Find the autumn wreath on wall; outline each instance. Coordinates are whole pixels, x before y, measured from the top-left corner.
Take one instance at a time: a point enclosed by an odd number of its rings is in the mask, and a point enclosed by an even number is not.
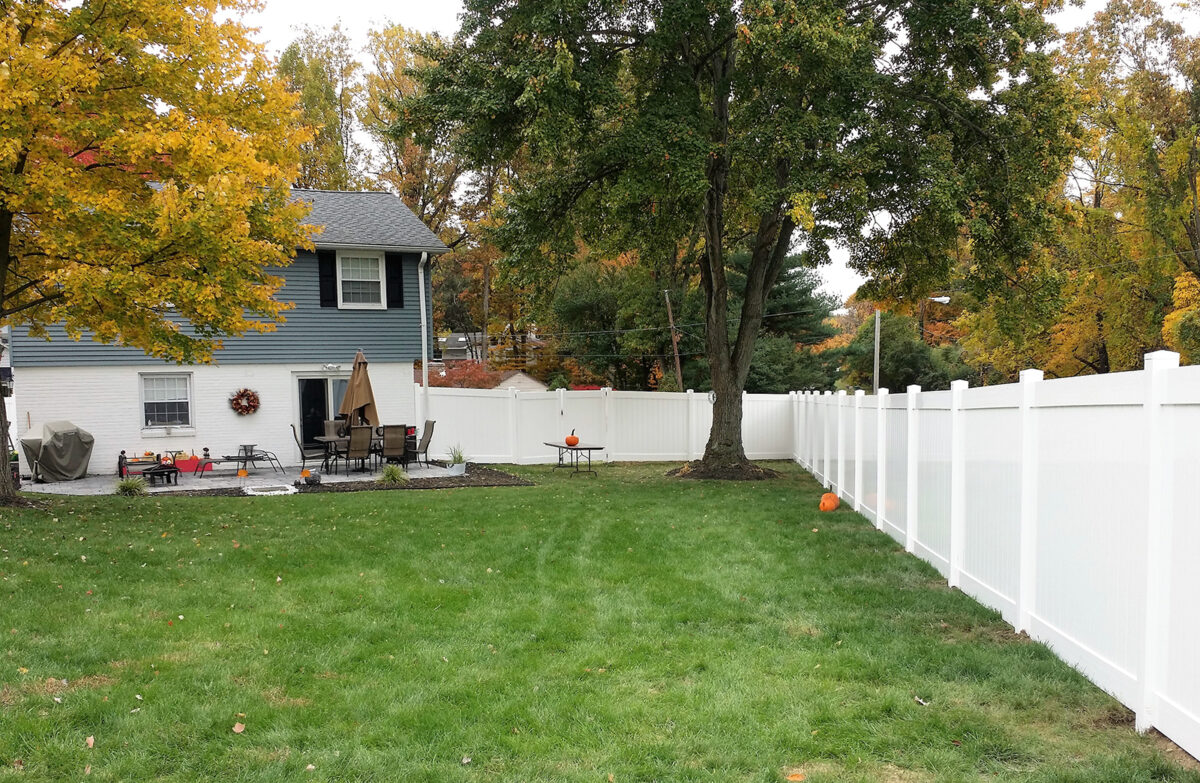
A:
[[[245,388],[236,391],[231,397],[230,402],[231,408],[240,415],[249,415],[257,411],[260,406],[260,400],[259,396],[255,391]]]

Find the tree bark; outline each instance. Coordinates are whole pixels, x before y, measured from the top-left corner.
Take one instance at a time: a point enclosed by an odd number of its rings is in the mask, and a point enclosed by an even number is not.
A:
[[[10,255],[13,218],[12,212],[8,209],[0,207],[0,315],[5,313],[7,282],[11,261]],[[16,489],[11,478],[9,446],[7,435],[9,426],[3,393],[0,391],[0,446],[3,446],[3,468],[0,472],[0,506],[10,502],[16,498]]]

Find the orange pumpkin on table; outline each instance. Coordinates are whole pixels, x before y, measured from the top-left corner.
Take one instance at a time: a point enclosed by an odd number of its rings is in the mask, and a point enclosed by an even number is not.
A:
[[[580,439],[574,434],[576,430],[572,429],[571,434],[565,438],[565,445],[572,447],[578,445]]]
[[[823,512],[836,510],[840,506],[840,501],[837,495],[833,493],[826,493],[821,496],[819,506],[819,510]]]

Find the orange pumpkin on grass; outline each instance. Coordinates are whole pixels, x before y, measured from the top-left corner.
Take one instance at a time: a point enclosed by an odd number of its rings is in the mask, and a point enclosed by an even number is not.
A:
[[[580,439],[574,434],[576,430],[572,429],[571,434],[565,438],[565,445],[572,447],[578,445]]]
[[[821,496],[819,506],[819,510],[823,512],[836,510],[840,506],[840,501],[837,495],[833,493],[826,493]]]

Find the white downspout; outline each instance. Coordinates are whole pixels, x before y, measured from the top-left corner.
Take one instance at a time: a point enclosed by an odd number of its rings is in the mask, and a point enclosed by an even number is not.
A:
[[[421,327],[422,381],[422,414],[425,419],[429,419],[429,368],[428,335],[429,325],[427,318],[425,271],[428,260],[428,253],[423,251],[418,266],[419,300]]]

